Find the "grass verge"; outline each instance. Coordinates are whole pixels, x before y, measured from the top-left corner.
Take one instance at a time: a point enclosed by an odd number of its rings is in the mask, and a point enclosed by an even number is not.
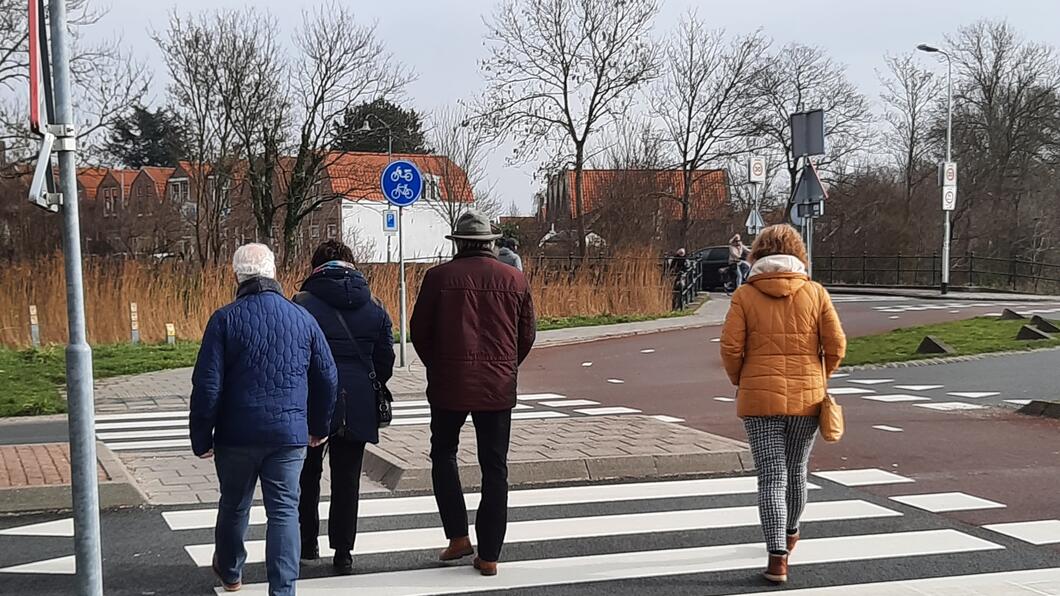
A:
[[[1015,339],[1018,331],[1028,321],[1001,321],[994,318],[981,317],[960,321],[899,329],[884,334],[860,337],[850,339],[844,366],[850,366],[909,361],[934,357],[935,355],[916,354],[916,350],[923,338],[928,335],[936,337],[954,349],[958,355],[971,355],[997,352],[1029,350],[1039,348],[1060,346],[1060,339],[1029,341]]]
[[[0,417],[58,414],[66,412],[66,402],[59,389],[65,384],[65,352],[63,346],[48,346],[37,350],[13,350],[0,347]],[[198,342],[180,342],[175,345],[122,344],[95,346],[93,350],[94,375],[96,379],[193,366],[199,347]],[[655,316],[627,315],[605,315],[580,317],[543,318],[538,321],[539,331],[633,322],[690,315],[692,310]],[[395,329],[395,342],[399,335]]]

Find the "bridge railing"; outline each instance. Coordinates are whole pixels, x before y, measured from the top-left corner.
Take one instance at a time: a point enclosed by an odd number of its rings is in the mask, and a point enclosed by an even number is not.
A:
[[[934,288],[941,284],[941,259],[939,255],[883,255],[864,253],[857,255],[817,254],[814,260],[814,278],[827,285],[848,286],[909,287]],[[950,267],[950,285],[954,287],[980,288],[1035,293],[1060,293],[1060,265],[1021,259],[1009,259],[979,256],[970,252],[952,257]]]

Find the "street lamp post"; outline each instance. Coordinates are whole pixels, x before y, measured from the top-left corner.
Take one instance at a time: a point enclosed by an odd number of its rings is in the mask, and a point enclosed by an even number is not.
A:
[[[946,141],[946,153],[945,160],[948,164],[952,159],[952,123],[953,101],[952,68],[952,58],[950,54],[936,47],[925,44],[919,44],[916,49],[929,53],[939,53],[947,59],[947,118]],[[944,209],[944,224],[941,284],[940,290],[943,295],[947,294],[949,284],[950,262],[951,216],[949,210]]]
[[[404,256],[403,251],[403,207],[398,206],[398,213],[399,292],[400,326],[400,334],[399,363],[402,368],[407,366],[406,348],[407,344],[407,291]],[[372,128],[369,122],[369,118],[373,118],[387,130],[388,136],[388,164],[393,161],[393,132],[392,127],[376,115],[368,113],[361,130],[365,132],[371,132]],[[388,262],[390,252],[388,246]]]

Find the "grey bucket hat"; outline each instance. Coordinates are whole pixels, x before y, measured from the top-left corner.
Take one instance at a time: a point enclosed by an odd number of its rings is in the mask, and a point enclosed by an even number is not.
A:
[[[457,221],[454,232],[450,235],[445,237],[450,240],[469,240],[488,241],[495,240],[502,237],[502,234],[494,232],[493,227],[486,216],[479,212],[474,210],[469,210],[460,216]]]

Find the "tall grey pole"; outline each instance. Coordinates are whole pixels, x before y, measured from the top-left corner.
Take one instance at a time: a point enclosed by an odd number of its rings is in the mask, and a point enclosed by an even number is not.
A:
[[[951,211],[944,209],[944,222],[941,287],[940,291],[942,295],[946,295],[948,291],[950,272],[951,226]],[[945,162],[950,162],[952,157],[952,122],[953,100],[952,73],[952,59],[949,53],[941,52],[947,59],[948,68],[947,73],[948,100],[947,113],[946,154]],[[945,186],[942,191],[945,192]]]
[[[400,334],[399,365],[403,368],[407,366],[407,290],[405,264],[403,248],[403,207],[398,208],[398,237],[399,277],[399,301],[400,319],[399,324]],[[393,135],[391,127],[387,126],[388,134],[388,164],[392,162],[392,147]]]
[[[96,454],[94,435],[94,408],[91,348],[86,339],[75,150],[72,128],[75,122],[72,104],[65,0],[49,0],[49,22],[56,119],[63,136],[58,152],[61,191],[63,198],[63,241],[69,340],[66,350],[66,367],[69,435],[77,592],[78,596],[103,596]]]

